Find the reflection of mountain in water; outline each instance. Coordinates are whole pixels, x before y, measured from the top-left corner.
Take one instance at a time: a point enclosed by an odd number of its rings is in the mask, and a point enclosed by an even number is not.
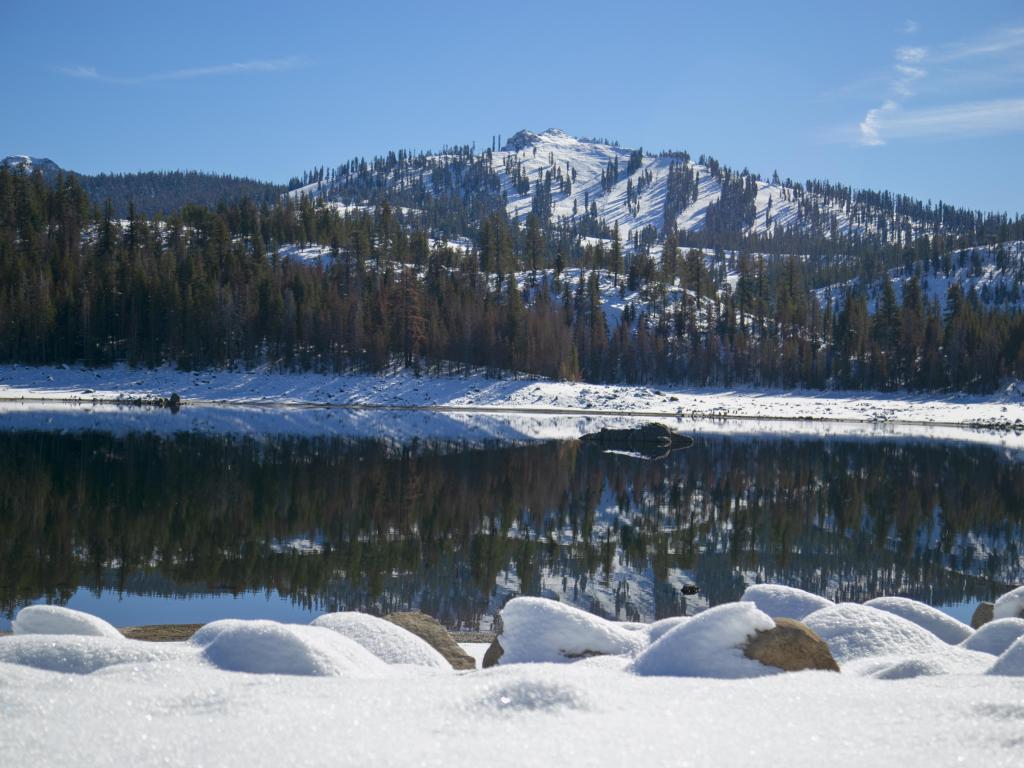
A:
[[[275,589],[308,607],[383,610],[418,607],[454,625],[476,626],[512,593],[547,594],[619,618],[650,619],[736,598],[747,582],[758,579],[787,583],[844,600],[894,592],[945,605],[989,596],[1022,577],[1024,467],[990,448],[948,444],[702,436],[694,447],[657,462],[637,460],[568,442],[467,449],[453,444],[413,444],[333,437],[230,437],[191,433],[155,434],[0,432],[0,604],[9,615],[19,603],[42,596],[65,600],[78,586],[162,595]],[[685,607],[678,588],[695,581],[702,592]]]

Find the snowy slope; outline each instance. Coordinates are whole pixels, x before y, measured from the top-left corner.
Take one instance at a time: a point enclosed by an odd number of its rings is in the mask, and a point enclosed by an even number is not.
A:
[[[983,305],[1008,310],[1021,310],[1024,305],[1024,241],[1014,241],[994,245],[962,249],[951,253],[948,264],[939,260],[915,261],[907,268],[892,269],[888,275],[892,283],[897,301],[901,303],[905,284],[916,274],[919,278],[923,296],[928,303],[935,302],[945,311],[948,293],[952,285],[959,285],[965,296],[974,291]],[[848,289],[858,286],[855,280],[818,289],[815,293],[822,307],[831,301],[839,306]],[[869,311],[874,312],[882,292],[882,280],[867,285]]]

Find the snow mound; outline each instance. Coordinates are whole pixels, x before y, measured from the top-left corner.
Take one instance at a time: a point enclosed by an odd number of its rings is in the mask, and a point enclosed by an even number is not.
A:
[[[815,611],[836,605],[832,601],[797,588],[780,585],[766,584],[757,584],[747,587],[740,599],[744,602],[751,602],[760,610],[772,617],[788,618],[802,621],[804,617]]]
[[[356,676],[387,674],[387,665],[356,642],[323,627],[284,624],[266,620],[221,620],[205,625],[188,643],[200,649],[204,659],[222,670],[263,674],[322,676]]]
[[[769,616],[749,602],[739,602],[716,606],[673,628],[637,657],[633,665],[633,671],[640,676],[666,676],[732,678],[754,677],[777,673],[781,671],[747,658],[743,653],[744,644],[758,632],[773,629],[776,625]]]
[[[991,655],[967,650],[957,647],[937,646],[932,652],[908,657],[867,658],[844,666],[843,673],[886,680],[906,679],[931,676],[965,674],[982,674],[991,666]]]
[[[647,645],[646,633],[622,628],[615,623],[570,606],[546,598],[518,597],[508,602],[501,612],[503,628],[499,641],[504,652],[500,661],[501,665],[534,662],[563,662],[598,654],[635,656]]]
[[[995,619],[983,625],[970,637],[965,640],[961,645],[964,649],[982,652],[998,656],[1008,649],[1016,640],[1024,635],[1024,619],[1015,618]]]
[[[920,626],[932,633],[947,643],[954,645],[961,643],[973,635],[971,627],[928,605],[911,599],[900,597],[878,597],[863,604],[899,616]]]
[[[58,635],[27,634],[10,637],[0,640],[0,662],[30,667],[48,671],[84,675],[109,667],[122,664],[135,664],[175,659],[186,653],[180,644],[158,644],[112,638],[82,635]]]
[[[311,622],[312,626],[326,628],[357,643],[376,657],[389,664],[407,664],[452,671],[451,665],[441,654],[421,638],[389,621],[363,613],[350,611],[322,615]]]
[[[105,621],[92,615],[59,606],[49,605],[33,605],[22,609],[11,624],[15,635],[72,635],[102,637],[119,640],[125,639],[117,629]]]
[[[650,644],[654,643],[662,637],[669,631],[680,625],[689,621],[691,617],[679,616],[666,618],[655,622],[649,625],[647,631]]]
[[[1017,639],[1005,652],[998,657],[987,674],[994,675],[1005,676],[1024,677],[1024,637]]]
[[[1024,585],[1006,593],[996,600],[993,610],[993,619],[1012,618],[1019,618],[1024,617]]]
[[[886,656],[903,656],[933,653],[938,648],[946,647],[937,636],[918,625],[900,616],[865,605],[850,603],[843,603],[819,610],[805,617],[804,623],[827,643],[833,656],[840,665],[857,659]]]

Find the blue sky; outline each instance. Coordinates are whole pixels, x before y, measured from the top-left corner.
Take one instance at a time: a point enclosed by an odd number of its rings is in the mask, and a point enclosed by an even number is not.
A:
[[[0,80],[5,104],[0,122],[0,152],[45,156],[81,172],[195,168],[284,181],[302,169],[400,148],[427,149],[474,141],[483,148],[494,134],[558,126],[573,134],[614,138],[626,146],[708,153],[731,166],[800,179],[827,178],[861,187],[884,188],[980,209],[1024,212],[1024,3],[1014,0],[968,4],[961,2],[616,2],[293,2],[82,3],[5,0],[0,8]]]

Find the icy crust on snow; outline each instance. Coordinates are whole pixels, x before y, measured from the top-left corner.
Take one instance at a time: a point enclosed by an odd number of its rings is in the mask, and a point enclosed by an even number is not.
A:
[[[989,671],[989,675],[1020,677],[1024,677],[1024,638],[1019,638],[1005,650],[996,660]]]
[[[836,605],[832,601],[797,588],[780,585],[766,584],[756,584],[747,587],[740,599],[743,602],[749,602],[771,617],[802,620],[809,614],[820,609]]]
[[[1024,619],[1014,618],[992,620],[979,628],[976,632],[961,643],[961,647],[969,650],[982,652],[998,656],[1008,649],[1017,639],[1024,636]]]
[[[773,629],[775,624],[770,617],[750,603],[739,602],[717,606],[706,611],[668,631],[635,659],[631,670],[642,676],[665,676],[731,678],[756,677],[782,672],[777,669],[747,658],[743,653],[743,646],[759,632]]]
[[[324,627],[286,624],[264,620],[221,620],[205,625],[188,642],[192,646],[200,649],[202,658],[221,670],[262,674],[318,676],[369,676],[387,674],[388,666],[358,643]]]
[[[833,656],[841,667],[845,663],[865,658],[889,656],[903,656],[938,652],[947,646],[937,636],[920,626],[900,616],[865,605],[850,603],[841,603],[832,607],[824,608],[808,615],[802,621],[827,643]]]
[[[389,621],[368,614],[352,611],[327,614],[319,617],[312,622],[312,626],[328,629],[360,645],[379,659],[389,664],[407,664],[451,671],[452,667],[442,655],[421,638]]]
[[[1020,586],[1013,590],[1004,594],[997,599],[994,605],[993,614],[993,619],[1012,618],[1024,618],[1024,586]]]
[[[884,596],[867,601],[864,605],[894,614],[917,624],[951,645],[960,644],[972,636],[974,632],[971,627],[932,607],[918,601],[901,597]]]
[[[647,643],[643,632],[628,629],[577,608],[544,598],[520,597],[510,601],[501,611],[503,629],[499,641],[503,651],[500,663],[504,665],[531,662],[566,662],[592,655],[635,656]]]
[[[100,637],[117,640],[124,640],[122,634],[106,621],[92,615],[59,606],[49,605],[33,605],[21,609],[12,623],[13,632],[17,635],[71,635]]]

